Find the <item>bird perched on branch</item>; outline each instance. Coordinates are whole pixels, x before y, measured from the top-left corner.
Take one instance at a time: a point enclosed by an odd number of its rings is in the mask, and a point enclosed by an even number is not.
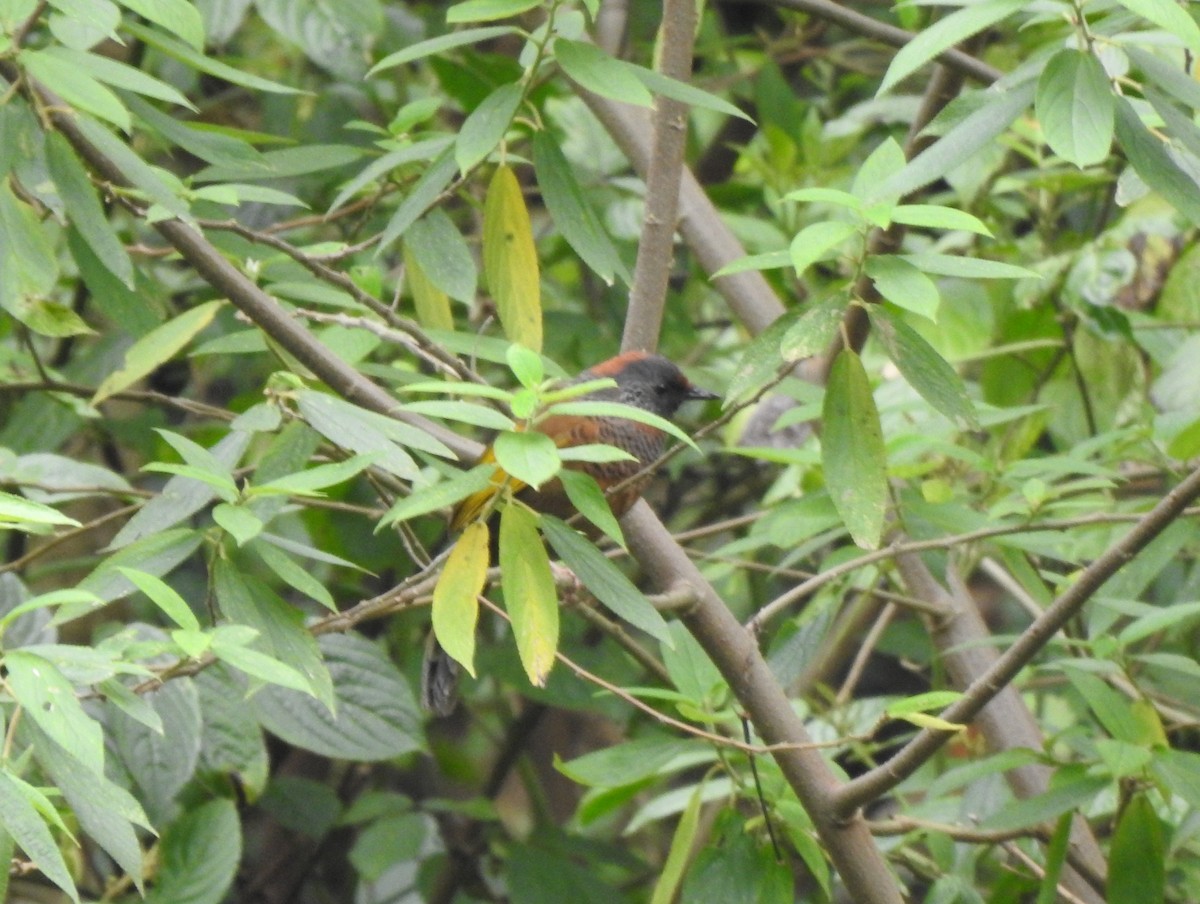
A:
[[[651,474],[640,474],[665,451],[667,436],[658,428],[625,418],[558,414],[538,422],[534,429],[550,437],[559,449],[592,444],[612,445],[632,455],[636,461],[595,462],[571,461],[563,466],[589,474],[606,494],[613,515],[620,519],[638,499]],[[717,399],[718,394],[694,386],[674,363],[659,355],[636,351],[624,353],[587,369],[571,382],[578,383],[609,378],[617,385],[594,391],[581,398],[592,401],[619,402],[670,419],[686,401]],[[436,715],[448,715],[457,705],[457,688],[461,667],[445,653],[431,632],[422,669],[421,704]],[[557,478],[540,488],[522,487],[515,497],[537,511],[567,519],[577,512]],[[450,520],[450,532],[457,533],[478,517],[495,494],[489,489],[465,498],[455,509]],[[485,462],[496,460],[490,447],[479,460]]]

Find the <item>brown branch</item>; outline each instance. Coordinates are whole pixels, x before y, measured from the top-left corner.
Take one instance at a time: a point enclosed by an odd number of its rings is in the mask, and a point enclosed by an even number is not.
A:
[[[915,38],[916,34],[855,11],[847,5],[827,0],[722,0],[727,3],[736,4],[752,3],[775,6],[806,13],[829,22],[837,24],[852,32],[894,47],[902,47]],[[982,83],[990,84],[1002,77],[1003,72],[985,63],[968,53],[951,48],[935,57],[936,61],[946,67]]]
[[[696,591],[696,603],[680,617],[728,682],[734,695],[768,745],[787,745],[772,751],[783,774],[804,807],[853,900],[861,904],[899,904],[902,900],[896,881],[872,839],[861,816],[853,813],[838,816],[830,805],[838,791],[838,782],[823,757],[813,748],[810,736],[763,658],[751,634],[738,623],[726,605],[644,502],[640,502],[621,520],[631,549],[655,584],[667,588],[683,582]]]
[[[622,340],[622,350],[653,350],[657,347],[672,265],[679,201],[680,183],[687,136],[688,105],[661,94],[656,100],[652,151],[646,177],[645,210]],[[690,80],[696,24],[695,0],[664,0],[659,45],[661,49],[660,69],[664,75],[682,81]]]
[[[1070,587],[1065,591],[986,670],[974,677],[963,696],[940,715],[944,720],[956,723],[970,722],[1010,682],[1105,583],[1178,518],[1200,495],[1200,472],[1199,468],[1172,490],[1127,533],[1084,570]],[[851,781],[834,794],[830,802],[843,817],[886,793],[910,775],[947,741],[951,734],[924,728],[888,761]]]

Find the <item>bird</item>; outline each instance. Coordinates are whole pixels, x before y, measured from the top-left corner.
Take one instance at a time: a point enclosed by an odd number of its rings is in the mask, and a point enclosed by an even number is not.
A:
[[[553,414],[536,423],[532,428],[550,437],[559,449],[591,444],[608,444],[629,453],[634,460],[603,462],[569,461],[564,467],[589,473],[605,493],[614,517],[621,518],[637,501],[651,476],[647,468],[665,451],[667,435],[656,427],[621,417]],[[670,419],[686,401],[720,399],[719,394],[695,386],[672,361],[660,355],[642,351],[628,351],[582,371],[570,384],[609,379],[615,384],[582,395],[583,400],[618,402]],[[427,642],[421,676],[421,704],[435,716],[448,716],[457,706],[461,666],[443,650],[431,631]],[[576,513],[559,480],[555,479],[540,487],[521,486],[514,497],[539,512],[566,519]],[[449,533],[455,535],[482,514],[495,495],[495,488],[488,488],[465,498],[455,508],[449,520]],[[482,464],[496,459],[490,446],[479,459]]]

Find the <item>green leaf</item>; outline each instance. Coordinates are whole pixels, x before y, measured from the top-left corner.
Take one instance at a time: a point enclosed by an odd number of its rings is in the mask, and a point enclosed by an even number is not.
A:
[[[200,51],[156,30],[127,19],[122,25],[122,29],[164,54],[192,68],[253,91],[282,94],[303,94],[308,93],[303,89],[259,77],[205,55]]]
[[[532,141],[533,161],[538,184],[550,215],[566,240],[586,264],[608,285],[612,285],[617,275],[628,284],[631,278],[596,211],[588,202],[574,174],[573,169],[554,138],[545,129],[535,133]]]
[[[77,66],[46,50],[31,50],[25,49],[18,54],[18,61],[39,83],[61,97],[66,102],[113,124],[127,132],[131,130],[132,124],[128,111],[116,94]]]
[[[442,35],[412,44],[401,50],[388,55],[373,66],[367,73],[368,77],[373,76],[383,71],[429,56],[442,54],[446,51],[462,46],[486,41],[502,36],[520,33],[515,26],[490,26],[463,30]]]
[[[162,730],[158,732],[123,712],[110,712],[107,721],[115,747],[125,768],[139,789],[139,796],[155,824],[162,824],[175,809],[176,797],[193,776],[200,748],[201,716],[196,689],[190,678],[178,678],[144,694],[144,699],[154,708],[161,720]]]
[[[674,644],[667,624],[661,615],[629,579],[602,553],[576,530],[557,518],[547,515],[541,515],[542,529],[555,551],[594,596],[610,610],[628,623],[646,632],[667,646]]]
[[[23,650],[10,650],[4,656],[8,687],[28,718],[32,719],[47,735],[72,752],[93,772],[104,773],[104,739],[100,725],[84,711],[76,695],[75,687],[54,664],[42,657]]]
[[[1004,262],[928,252],[899,255],[900,258],[912,264],[926,274],[956,277],[967,279],[1019,279],[1030,278],[1041,279],[1040,274],[1026,268]]]
[[[1200,27],[1185,10],[1171,0],[1118,0],[1121,6],[1162,28],[1177,38],[1194,54],[1200,53]]]
[[[1107,157],[1112,143],[1115,105],[1113,92],[1102,64],[1091,54],[1067,48],[1060,50],[1047,63],[1038,81],[1035,103],[1035,110],[1047,142],[1056,154],[1082,168],[1102,162]]]
[[[506,362],[519,383],[528,389],[537,389],[545,378],[544,366],[540,355],[514,342],[506,351]]]
[[[80,526],[80,522],[61,513],[52,507],[28,500],[23,497],[0,491],[0,529],[15,529],[33,533],[44,533],[52,526],[61,525]]]
[[[165,179],[158,170],[148,164],[123,141],[116,137],[103,125],[87,116],[80,114],[75,119],[77,127],[90,142],[115,163],[134,187],[165,212],[186,222],[193,222],[187,203],[180,198],[177,188]]]
[[[187,527],[153,532],[132,541],[104,560],[78,585],[79,589],[93,593],[106,603],[128,596],[137,588],[117,569],[122,565],[135,567],[144,572],[159,575],[167,574],[195,552],[204,538],[200,532]],[[91,611],[95,606],[82,605],[78,606],[64,606],[54,620],[61,623]]]
[[[196,6],[186,0],[116,0],[124,7],[180,38],[197,51],[203,51],[205,37],[203,21]]]
[[[465,174],[489,155],[503,139],[520,105],[524,92],[522,85],[518,83],[510,83],[498,87],[475,108],[459,128],[455,151],[455,157],[459,170]]]
[[[470,674],[475,676],[474,661],[475,639],[479,605],[478,598],[484,587],[490,560],[490,534],[486,521],[475,521],[466,526],[452,549],[434,590],[432,605],[432,623],[434,632],[444,651]]]
[[[275,31],[300,48],[308,59],[346,80],[359,80],[363,75],[368,52],[384,29],[384,15],[380,0],[358,0],[354,2],[330,3],[325,0],[255,0],[254,9]]]
[[[565,468],[558,473],[558,478],[572,505],[585,518],[622,547],[626,546],[623,534],[618,521],[614,515],[605,495],[594,478],[584,471]],[[560,450],[560,456],[564,462],[569,460],[567,450]],[[575,447],[570,453],[578,452],[579,447]]]
[[[867,549],[877,548],[882,534],[888,494],[885,451],[879,418],[865,370],[858,355],[844,348],[835,359],[826,390],[823,411],[822,458],[827,486],[835,506],[856,544]]]
[[[701,708],[707,709],[711,707],[716,696],[725,683],[720,672],[697,641],[681,622],[673,621],[669,623],[673,643],[661,645],[661,656],[674,686],[688,701]]]
[[[675,438],[698,451],[696,444],[682,429],[668,420],[644,409],[618,402],[611,402],[588,399],[557,403],[544,410],[545,416],[558,415],[573,415],[577,416],[621,418],[634,421],[654,427]]]
[[[77,904],[80,900],[66,863],[45,822],[29,800],[24,790],[26,784],[7,771],[0,771],[0,823],[22,849],[24,856],[34,863],[43,874]]]
[[[91,401],[93,406],[130,386],[173,357],[212,321],[221,305],[221,301],[212,301],[198,305],[158,327],[134,343],[126,353],[123,367],[112,373],[101,383]]]
[[[800,231],[791,242],[789,249],[790,259],[799,277],[811,265],[826,256],[829,251],[839,246],[849,238],[859,232],[859,226],[853,223],[844,221],[827,221],[810,224]]]
[[[83,166],[66,140],[57,132],[50,132],[46,138],[46,161],[51,175],[66,208],[70,221],[101,263],[126,287],[134,288],[133,266],[123,245],[108,220],[95,190]]]
[[[414,491],[410,496],[399,499],[381,520],[380,524],[384,526],[407,520],[452,506],[474,494],[483,491],[493,483],[496,469],[491,463],[477,466],[466,472],[428,487]]]
[[[521,505],[511,504],[504,507],[500,521],[499,556],[506,608],[511,619],[519,657],[530,682],[537,687],[543,687],[555,660],[559,631],[559,618],[556,590],[547,555],[537,528],[538,517]]]
[[[62,47],[51,46],[45,51],[67,65],[82,69],[101,82],[116,88],[137,93],[194,111],[196,107],[177,89],[129,65],[96,53],[84,52]]]
[[[211,651],[217,659],[248,675],[274,685],[309,694],[309,685],[306,677],[288,664],[248,646],[256,636],[252,629],[247,629],[243,626],[221,625],[211,634]],[[242,636],[243,631],[250,636]]]
[[[1081,808],[1109,786],[1111,780],[1106,777],[1086,775],[1080,770],[1060,770],[1056,777],[1056,782],[1047,792],[1009,804],[983,821],[981,828],[988,830],[1003,831],[1035,825],[1057,818],[1064,813]]]
[[[789,250],[777,250],[743,257],[729,263],[717,270],[710,278],[714,280],[718,278],[752,270],[762,270],[777,269],[789,266],[792,262],[792,257]]]
[[[307,597],[316,601],[332,611],[337,611],[337,606],[330,592],[316,577],[277,547],[268,542],[253,543],[252,549],[274,574],[295,590]]]
[[[181,628],[189,630],[200,630],[200,623],[189,605],[177,592],[158,577],[132,568],[117,567],[117,570],[127,578]]]
[[[242,833],[236,806],[231,799],[217,798],[188,811],[168,826],[160,844],[155,887],[146,904],[218,904],[225,899],[236,875],[242,854]]]
[[[212,514],[214,522],[233,538],[238,546],[243,546],[260,534],[265,525],[250,509],[243,505],[237,504],[222,503],[214,507]]]
[[[140,804],[128,791],[109,780],[104,774],[92,772],[76,757],[38,729],[35,723],[27,723],[21,728],[31,736],[34,757],[70,806],[83,831],[115,860],[133,881],[139,890],[143,889],[143,854],[133,825],[152,831],[152,827]]]
[[[1172,159],[1163,143],[1144,125],[1127,99],[1116,98],[1116,134],[1118,142],[1136,172],[1149,187],[1160,195],[1194,224],[1200,225],[1200,188],[1193,177],[1186,172]]]
[[[939,205],[923,204],[905,204],[893,208],[890,218],[891,222],[926,228],[967,231],[991,237],[992,233],[978,218],[964,211]]]
[[[465,0],[446,9],[446,24],[458,24],[467,22],[486,21],[512,17],[540,5],[541,0]]]
[[[1118,819],[1111,843],[1106,904],[1160,904],[1165,900],[1167,840],[1163,825],[1146,791],[1141,791],[1130,798]]]
[[[1026,82],[1005,90],[989,89],[985,94],[987,102],[962,120],[912,160],[898,173],[873,187],[872,199],[885,199],[905,196],[943,177],[949,172],[969,161],[976,153],[992,144],[1029,105],[1034,98],[1035,86],[1034,82]]]
[[[432,400],[407,403],[399,406],[400,410],[408,411],[425,416],[467,424],[495,431],[510,430],[515,429],[515,423],[511,418],[492,407],[464,401],[452,400]]]
[[[846,300],[839,293],[810,304],[788,328],[779,341],[779,351],[784,361],[793,362],[823,352],[834,338],[845,316]]]
[[[885,308],[872,305],[868,310],[877,335],[887,350],[889,356],[912,387],[936,409],[958,425],[979,429],[979,423],[972,403],[958,375],[947,361],[913,328]]]
[[[311,496],[320,495],[319,491],[344,482],[358,475],[372,465],[379,456],[374,453],[357,454],[346,460],[321,465],[275,479],[250,489],[250,494],[278,494]]]
[[[917,268],[907,261],[894,255],[871,256],[866,262],[865,270],[880,295],[897,306],[935,321],[940,303],[940,295],[936,284]]]
[[[524,483],[537,488],[556,475],[561,467],[558,451],[552,439],[544,434],[535,431],[521,432],[506,431],[497,436],[493,446],[497,462],[506,473]]]
[[[673,836],[667,858],[660,872],[651,897],[651,904],[670,904],[675,900],[675,896],[683,879],[684,871],[690,857],[699,826],[699,818],[702,801],[703,783],[697,785],[680,819]]]
[[[497,168],[489,186],[485,200],[482,244],[485,272],[489,292],[496,301],[500,321],[508,338],[536,352],[542,351],[542,319],[539,268],[529,215],[520,186],[512,170],[505,165]]]
[[[1130,61],[1142,71],[1147,85],[1152,85],[1163,91],[1190,109],[1200,109],[1200,86],[1184,67],[1174,65],[1144,49],[1128,44],[1123,44],[1122,48],[1129,57]]]
[[[1128,698],[1112,688],[1098,676],[1078,668],[1068,666],[1064,663],[1061,669],[1074,688],[1085,700],[1095,716],[1114,739],[1133,744],[1142,744],[1151,742],[1155,739],[1146,733],[1132,711],[1132,704]]]
[[[896,53],[877,92],[883,94],[900,81],[944,52],[977,33],[1026,8],[1028,4],[1020,0],[983,0],[950,13],[922,30]]]
[[[233,623],[248,626],[260,633],[256,644],[268,655],[299,670],[308,681],[308,692],[325,706],[332,708],[334,700],[330,674],[319,653],[316,640],[306,627],[303,612],[288,604],[257,578],[237,571],[234,562],[220,558],[213,567],[213,586],[220,611]]]
[[[432,283],[415,257],[406,241],[403,247],[404,272],[407,285],[412,296],[417,319],[423,326],[435,329],[453,330],[454,320],[450,307],[449,297]]]
[[[327,757],[355,761],[378,762],[395,758],[424,747],[417,705],[408,683],[385,653],[376,645],[357,635],[324,635],[318,641],[332,678],[333,709],[326,707],[307,694],[273,686],[266,686],[251,698],[250,705],[264,727],[287,742]]]
[[[416,220],[428,211],[451,181],[457,168],[453,147],[447,147],[425,170],[411,188],[390,219],[380,238],[379,253],[390,247],[395,240],[401,237]]]
[[[694,107],[710,110],[745,120],[752,123],[753,119],[735,105],[695,86],[668,76],[661,72],[622,61],[623,65],[630,69],[638,80],[656,94],[664,96]]]
[[[295,395],[298,411],[312,429],[340,447],[361,455],[375,455],[372,464],[404,479],[416,477],[417,466],[403,446],[452,460],[455,456],[446,446],[420,428],[357,406],[330,394],[309,390],[300,390]]]
[[[650,107],[653,102],[653,96],[632,68],[615,59],[593,44],[573,41],[558,37],[553,44],[555,58],[567,76],[587,90],[604,97],[643,107]]]
[[[157,300],[126,287],[96,254],[72,222],[66,230],[67,245],[76,264],[83,282],[99,310],[111,321],[120,323],[125,331],[135,339],[146,334],[161,323],[162,319]]]
[[[476,296],[478,276],[474,258],[462,235],[442,208],[433,209],[412,224],[405,233],[405,249],[419,265],[425,276],[433,286],[464,304],[473,304]]]

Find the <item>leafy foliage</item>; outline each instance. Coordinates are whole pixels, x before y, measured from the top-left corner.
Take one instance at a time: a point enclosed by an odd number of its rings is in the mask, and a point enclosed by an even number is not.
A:
[[[1194,458],[1200,450],[1195,229],[1200,225],[1200,91],[1193,72],[1200,31],[1190,7],[1160,0],[1032,5],[1011,0],[796,11],[786,2],[704,4],[690,80],[665,73],[655,46],[664,4],[560,0],[467,0],[451,5],[371,0],[10,0],[0,3],[0,578],[0,842],[6,895],[49,883],[63,899],[217,904],[224,900],[827,901],[848,893],[846,825],[865,826],[881,840],[866,853],[893,862],[869,900],[1016,901],[1198,901],[1197,562]],[[646,266],[672,267],[661,350],[725,397],[725,418],[700,437],[643,411],[583,397],[601,385],[563,380],[618,351],[634,285]],[[621,460],[611,446],[558,447],[535,427],[550,415],[630,417],[679,443],[647,495],[683,547],[619,524],[581,464]],[[686,104],[689,139],[675,261],[639,259],[639,236],[660,97]],[[429,617],[442,646],[476,677],[461,715],[425,726],[412,694]],[[750,628],[770,668],[720,665],[694,614],[713,600]],[[837,770],[820,811],[771,733],[792,716]],[[558,479],[581,516],[569,523],[529,509],[516,493]],[[657,586],[628,563],[657,579],[690,555],[700,573],[691,583]]]

